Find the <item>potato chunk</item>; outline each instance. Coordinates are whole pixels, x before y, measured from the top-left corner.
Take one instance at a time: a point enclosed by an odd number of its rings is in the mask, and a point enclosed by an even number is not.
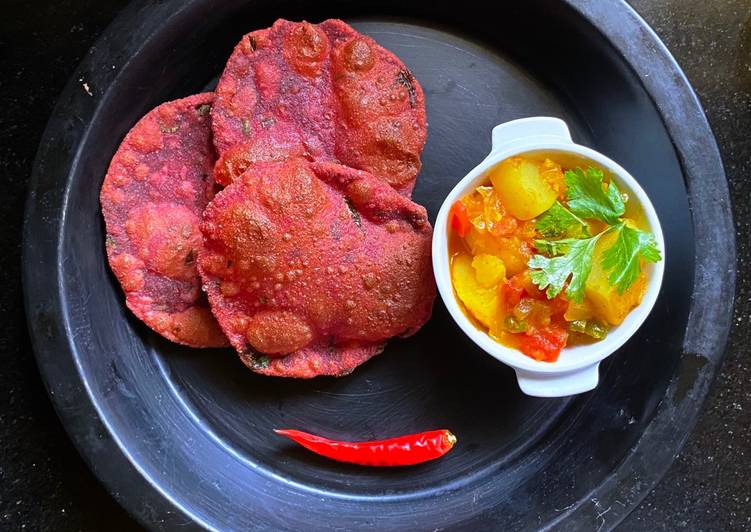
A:
[[[584,321],[589,320],[594,317],[594,312],[591,305],[587,299],[586,299],[580,303],[569,301],[567,309],[564,315],[564,319],[569,322],[576,321]]]
[[[457,296],[472,316],[488,328],[492,328],[497,316],[499,301],[497,290],[493,288],[485,288],[478,282],[475,270],[472,266],[472,258],[467,255],[458,255],[452,259],[451,271],[453,286]]]
[[[541,214],[550,208],[556,202],[557,194],[542,174],[540,164],[522,157],[512,157],[503,161],[490,171],[489,177],[506,210],[515,217],[521,220],[529,220]]]
[[[499,281],[505,280],[506,274],[506,269],[502,260],[494,255],[485,254],[481,254],[474,257],[471,264],[475,271],[475,275],[478,282],[483,288],[491,288],[496,287]]]
[[[611,247],[617,237],[617,233],[611,233],[602,236],[596,244],[593,259],[591,271],[585,285],[585,293],[595,317],[612,325],[619,325],[631,310],[640,303],[646,290],[647,276],[643,270],[633,284],[624,293],[619,294],[616,288],[610,284],[608,279],[609,273],[602,266],[602,255],[605,250]]]
[[[505,275],[510,277],[523,271],[527,268],[527,264],[533,253],[531,249],[523,240],[516,236],[506,237],[495,237],[485,232],[480,232],[473,227],[464,238],[469,248],[470,252],[474,255],[487,254],[497,256],[503,263],[506,271]]]

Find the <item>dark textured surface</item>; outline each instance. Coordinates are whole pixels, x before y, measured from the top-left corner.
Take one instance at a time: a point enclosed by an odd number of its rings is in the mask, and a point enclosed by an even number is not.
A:
[[[26,186],[39,140],[53,106],[67,79],[100,32],[116,14],[123,2],[100,3],[95,1],[27,2],[17,0],[5,5],[6,16],[0,17],[0,88],[3,111],[0,115],[0,188],[3,196],[0,209],[0,241],[3,251],[0,255],[0,323],[0,356],[3,360],[0,375],[0,530],[134,530],[134,522],[102,488],[81,459],[66,435],[54,411],[38,373],[28,338],[23,312],[20,276],[21,226]]]
[[[702,102],[719,144],[730,186],[737,232],[738,272],[734,325],[722,369],[714,384],[702,416],[686,446],[658,486],[622,525],[625,530],[751,530],[751,422],[751,363],[749,359],[751,310],[751,159],[751,0],[720,0],[709,2],[702,0],[632,0],[632,4],[660,35],[687,75]]]
[[[11,326],[5,334],[3,384],[8,397],[2,396],[2,518],[8,528],[98,529],[111,518],[127,527],[128,522],[91,479],[60,428],[36,374],[19,310],[18,275],[18,229],[21,217],[20,201],[38,136],[62,84],[101,26],[96,26],[113,14],[115,7],[62,3],[41,13],[30,4],[22,17],[11,17],[12,28],[3,28],[4,62],[3,89],[14,98],[2,118],[3,169],[8,213],[3,212],[5,250],[14,250],[4,256],[3,281],[12,288],[3,293],[2,310]],[[726,369],[718,381],[710,408],[711,417],[703,422],[684,453],[655,493],[625,524],[635,529],[650,527],[701,529],[741,529],[748,518],[747,488],[741,482],[749,468],[741,430],[747,430],[747,396],[743,396],[741,348],[743,338],[736,334]],[[706,104],[724,153],[734,192],[747,195],[749,183],[740,181],[747,153],[748,105],[748,49],[737,51],[736,44],[722,40],[734,24],[745,27],[748,21],[748,4],[734,3],[738,14],[733,15],[731,4],[724,5],[728,17],[715,27],[703,20],[704,9],[679,10],[678,3],[646,3],[636,6],[656,18],[658,30],[677,53],[670,38],[675,25],[676,46],[686,50],[688,60],[677,54]],[[741,277],[738,322],[748,323],[748,284]],[[740,253],[744,261],[748,241],[740,240]],[[748,212],[737,224],[748,229]],[[706,53],[714,39],[717,51]],[[736,63],[739,52],[744,54],[740,67]],[[746,83],[744,95],[736,83]]]
[[[643,498],[668,467],[693,421],[724,346],[730,323],[734,257],[726,183],[715,141],[692,93],[642,22],[619,0],[590,4],[581,0],[556,3],[536,0],[508,7],[516,25],[500,36],[491,21],[474,17],[479,2],[459,17],[450,3],[412,5],[419,22],[383,20],[381,13],[408,14],[400,2],[359,3],[355,11],[337,0],[314,3],[170,0],[129,6],[95,46],[63,93],[42,141],[32,178],[24,234],[25,302],[38,363],[62,420],[97,474],[133,514],[148,525],[169,529],[185,523],[174,511],[181,509],[194,520],[221,529],[436,529],[459,523],[529,531],[563,519],[568,530],[594,525],[613,527]],[[544,400],[521,395],[510,369],[486,356],[457,331],[439,303],[426,327],[408,340],[390,342],[384,353],[345,379],[272,380],[242,370],[236,358],[219,352],[187,350],[146,333],[123,307],[119,287],[112,282],[102,255],[91,251],[105,246],[96,187],[120,138],[145,111],[168,98],[199,90],[225,62],[229,37],[285,14],[299,18],[368,17],[352,24],[400,57],[424,86],[433,129],[422,156],[423,170],[413,196],[433,216],[456,180],[487,153],[491,126],[520,116],[551,115],[565,117],[576,137],[613,156],[638,176],[661,218],[668,249],[661,297],[638,335],[603,365],[603,380],[594,392],[570,399]],[[443,460],[410,470],[363,469],[328,463],[281,443],[271,428],[300,425],[316,433],[356,439],[407,433],[441,425],[456,430],[462,442]],[[684,183],[715,186],[693,194],[693,231]],[[143,478],[124,460],[110,434],[133,459]],[[603,517],[602,505],[624,503]],[[724,254],[706,253],[715,244],[726,250]],[[542,34],[532,43],[524,40],[534,30]],[[565,34],[567,48],[555,48]],[[93,95],[81,90],[82,77]],[[144,477],[162,492],[147,488]],[[715,273],[694,277],[695,270]]]

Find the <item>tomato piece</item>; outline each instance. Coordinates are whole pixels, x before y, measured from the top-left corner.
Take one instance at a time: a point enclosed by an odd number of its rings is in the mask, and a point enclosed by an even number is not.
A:
[[[461,201],[457,201],[452,205],[449,216],[451,227],[460,237],[465,237],[470,230],[471,224],[466,205]]]
[[[561,350],[566,345],[568,333],[565,329],[557,326],[551,326],[551,327],[533,332],[529,334],[520,335],[519,344],[519,349],[526,355],[540,361],[553,362],[557,360]]]
[[[501,296],[506,307],[509,310],[515,307],[520,301],[524,293],[524,288],[519,285],[517,277],[515,276],[500,285]]]
[[[569,307],[569,302],[562,293],[557,296],[549,301],[551,309],[552,316],[559,317],[563,316],[567,311]]]

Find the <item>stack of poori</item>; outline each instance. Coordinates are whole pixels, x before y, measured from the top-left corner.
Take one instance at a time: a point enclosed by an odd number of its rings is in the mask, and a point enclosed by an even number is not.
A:
[[[410,200],[426,136],[425,96],[415,78],[397,57],[338,19],[316,25],[279,20],[272,27],[246,34],[235,48],[213,93],[201,94],[162,104],[145,115],[128,133],[113,158],[100,193],[107,232],[106,245],[110,265],[126,293],[126,305],[153,330],[175,342],[195,347],[233,346],[249,368],[268,375],[309,378],[319,375],[344,375],[382,350],[388,338],[412,335],[429,319],[435,295],[430,253],[432,230],[424,208]]]

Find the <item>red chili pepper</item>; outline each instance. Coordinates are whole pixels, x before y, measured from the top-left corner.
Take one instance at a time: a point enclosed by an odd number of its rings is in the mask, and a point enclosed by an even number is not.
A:
[[[468,232],[469,232],[471,224],[466,206],[463,202],[459,200],[452,205],[449,216],[452,229],[461,237],[465,237]]]
[[[412,465],[435,459],[444,455],[453,447],[457,440],[455,436],[448,430],[436,430],[376,441],[350,442],[337,441],[296,430],[288,429],[280,430],[276,428],[275,433],[286,436],[306,448],[318,454],[338,461],[370,466],[397,466]]]

